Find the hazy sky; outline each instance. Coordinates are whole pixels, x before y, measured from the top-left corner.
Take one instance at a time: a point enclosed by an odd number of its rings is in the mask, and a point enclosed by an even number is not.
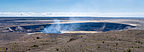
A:
[[[144,12],[144,0],[0,0],[0,12]]]

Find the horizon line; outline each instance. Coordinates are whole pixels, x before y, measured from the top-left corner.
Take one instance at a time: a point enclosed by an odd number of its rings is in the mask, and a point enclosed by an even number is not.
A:
[[[84,12],[0,12],[0,17],[144,17],[144,12],[86,12],[88,13]]]

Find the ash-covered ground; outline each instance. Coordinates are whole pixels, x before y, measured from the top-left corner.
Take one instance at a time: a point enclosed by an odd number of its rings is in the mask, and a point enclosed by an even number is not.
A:
[[[144,29],[144,18],[130,17],[106,17],[0,17],[0,52],[144,52]]]

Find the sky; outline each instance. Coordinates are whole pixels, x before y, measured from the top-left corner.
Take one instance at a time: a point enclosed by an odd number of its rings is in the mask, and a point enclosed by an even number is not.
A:
[[[129,15],[134,15],[134,14],[138,16],[144,16],[144,0],[0,0],[0,13],[1,11],[0,15],[2,15],[2,12],[33,12],[37,13],[48,12],[54,12],[52,13],[60,12],[71,13],[69,12],[74,13],[98,13],[100,14],[105,13],[109,13],[107,14],[111,13],[113,14],[117,13],[118,14],[125,13],[123,14],[127,13],[125,14],[129,13]]]

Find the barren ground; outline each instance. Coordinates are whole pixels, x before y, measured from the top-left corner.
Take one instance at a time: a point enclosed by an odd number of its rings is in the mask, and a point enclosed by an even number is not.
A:
[[[73,31],[70,33],[66,31],[64,31],[68,33],[58,34],[49,34],[37,33],[33,33],[29,35],[27,33],[23,32],[9,32],[7,29],[8,27],[19,26],[33,25],[46,24],[53,24],[53,20],[38,20],[42,18],[22,18],[24,19],[18,18],[11,18],[13,19],[5,18],[0,18],[0,52],[144,52],[144,22],[143,24],[144,20],[142,19],[118,19],[112,20],[114,19],[100,20],[95,20],[77,21],[69,21],[66,19],[61,19],[61,23],[75,23],[84,22],[82,23],[89,22],[108,22],[119,23],[132,25],[138,27],[135,29],[131,29],[115,31],[102,32],[98,33],[93,31]]]

